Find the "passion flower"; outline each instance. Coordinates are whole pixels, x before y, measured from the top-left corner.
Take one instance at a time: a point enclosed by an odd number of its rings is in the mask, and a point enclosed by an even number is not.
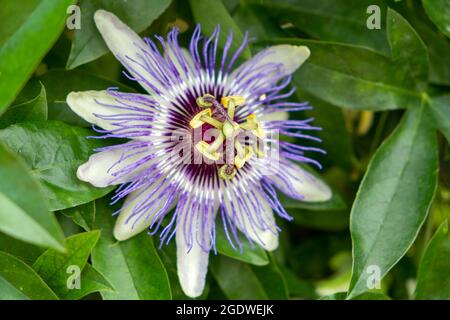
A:
[[[178,41],[178,30],[174,29],[168,34],[167,39],[157,36],[155,41],[141,38],[111,13],[101,10],[95,13],[95,23],[109,48],[128,71],[127,76],[141,85],[148,94],[126,93],[115,90],[75,92],[68,94],[67,103],[75,113],[101,129],[95,129],[105,134],[101,138],[126,138],[129,142],[100,149],[76,171],[78,178],[98,187],[119,185],[113,198],[113,202],[126,198],[114,228],[114,236],[121,242],[146,229],[153,235],[159,231],[161,244],[176,238],[178,275],[182,287],[187,296],[196,297],[202,293],[207,271],[209,252],[215,249],[216,220],[221,220],[230,244],[237,249],[241,246],[238,230],[250,241],[270,251],[277,248],[279,230],[275,221],[275,214],[284,219],[291,219],[278,199],[276,189],[293,198],[303,201],[325,201],[331,197],[330,189],[322,182],[294,162],[319,163],[305,156],[305,151],[322,151],[315,148],[301,146],[278,138],[278,134],[282,136],[319,140],[305,132],[320,129],[311,125],[311,120],[289,120],[289,112],[297,112],[310,108],[307,104],[284,101],[296,91],[289,88],[291,76],[311,54],[305,46],[277,45],[265,49],[235,69],[238,58],[249,43],[247,34],[237,50],[232,51],[233,33],[228,34],[223,50],[219,50],[220,27],[216,28],[211,37],[202,37],[200,25],[195,28],[188,49],[181,48]]]

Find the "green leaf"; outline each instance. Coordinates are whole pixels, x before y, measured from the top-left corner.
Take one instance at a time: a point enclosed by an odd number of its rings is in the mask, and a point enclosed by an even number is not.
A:
[[[432,83],[444,85],[450,85],[450,43],[447,37],[441,33],[439,31],[428,18],[424,11],[420,1],[407,1],[403,7],[402,13],[418,32],[425,43],[428,50],[430,61],[430,66],[429,79]]]
[[[339,193],[333,192],[332,196],[328,201],[322,202],[303,202],[288,197],[280,193],[278,196],[280,201],[289,214],[294,218],[293,223],[309,228],[323,230],[329,230],[333,231],[345,229],[348,225],[349,211],[345,202]]]
[[[353,244],[353,270],[349,293],[350,299],[368,290],[366,284],[368,278],[371,274],[368,266],[378,266],[382,277],[395,265],[413,243],[425,219],[437,185],[437,145],[435,133],[431,130],[425,112],[425,105],[408,111],[401,123],[394,132],[382,145],[375,154],[362,181],[352,208],[350,226]]]
[[[272,38],[277,38],[284,37],[285,33],[269,15],[268,17],[267,10],[263,8],[248,5],[246,2],[242,1],[238,9],[233,15],[234,20],[241,30],[247,30],[251,36],[259,40],[268,40]]]
[[[450,239],[448,231],[448,222],[444,221],[440,226],[430,241],[428,246],[420,263],[417,281],[415,296],[416,299],[439,300],[450,300],[450,277],[449,273],[450,267]]]
[[[229,299],[233,300],[238,299],[265,300],[269,299],[269,297],[250,266],[247,264],[231,259],[224,256],[219,255],[214,257],[210,257],[210,269],[222,290]]]
[[[273,260],[270,265],[261,267],[252,266],[226,257],[221,255],[210,257],[210,268],[221,289],[229,299],[248,299],[255,300],[278,299],[287,299],[287,288],[281,273]]]
[[[88,0],[80,0],[79,5],[82,13],[81,18],[81,29],[75,31],[70,55],[67,64],[67,68],[71,69],[96,59],[109,51],[96,27],[93,18],[95,11],[102,9],[112,12],[116,15],[126,24],[132,29],[137,32],[143,31],[167,9],[172,0],[98,0],[94,1]]]
[[[29,298],[22,293],[19,289],[17,289],[4,279],[0,276],[0,300],[29,300]]]
[[[227,238],[224,229],[221,227],[217,229],[216,238],[216,247],[218,252],[222,254],[231,258],[245,262],[251,264],[259,266],[267,265],[270,262],[264,249],[255,244],[252,247],[247,239],[240,234],[240,241],[242,245],[242,251],[237,248],[234,250]]]
[[[12,149],[20,154],[32,169],[33,175],[41,181],[50,203],[51,210],[61,210],[86,203],[101,197],[111,191],[113,187],[103,188],[97,188],[85,182],[79,180],[76,176],[76,171],[79,166],[88,160],[94,149],[105,146],[105,141],[97,139],[88,139],[87,137],[92,135],[92,131],[77,127],[73,127],[57,121],[48,121],[44,122],[33,122],[14,125],[0,131],[0,138]]]
[[[253,271],[263,286],[268,295],[271,300],[287,300],[289,295],[288,290],[287,284],[283,274],[280,270],[277,263],[271,254],[269,254],[270,258],[270,264],[263,266],[252,266]]]
[[[279,198],[284,208],[289,209],[304,209],[314,211],[342,210],[346,209],[347,205],[339,194],[333,191],[332,197],[328,201],[320,202],[306,202],[293,199],[284,195],[280,193]]]
[[[422,3],[426,12],[429,17],[440,30],[443,33],[448,37],[450,37],[450,2],[447,0],[422,0]]]
[[[319,2],[315,0],[267,0],[263,1],[255,0],[248,0],[247,3],[253,8],[257,8],[261,14],[268,15],[271,21],[275,21],[280,25],[291,26],[300,29],[313,38],[327,41],[340,42],[365,46],[387,54],[389,50],[386,40],[386,36],[385,21],[383,16],[386,9],[386,2],[378,0],[360,0],[356,1],[340,0],[323,0]],[[367,8],[371,5],[377,5],[380,7],[381,19],[381,29],[368,29],[366,23],[370,15],[367,12]]]
[[[430,99],[429,104],[431,110],[431,114],[433,118],[437,128],[443,133],[449,143],[450,141],[450,95],[445,95],[447,96],[442,96]]]
[[[262,42],[266,43],[288,43],[296,45],[307,45],[312,52],[311,56],[295,75],[294,80],[300,88],[331,104],[344,108],[363,110],[382,110],[403,108],[420,105],[420,92],[425,89],[428,76],[428,61],[427,50],[420,38],[408,22],[393,10],[388,10],[387,18],[388,22],[388,34],[392,59],[370,50],[361,47],[327,42],[293,39],[285,39]]]
[[[77,234],[67,238],[66,243],[67,253],[63,254],[54,250],[50,249],[43,253],[35,262],[32,267],[38,273],[60,298],[65,298],[69,293],[71,289],[68,288],[69,278],[74,275],[70,269],[72,267],[76,267],[81,272],[86,264],[89,256],[93,248],[101,235],[99,230],[89,232]],[[82,286],[83,279],[81,279],[81,284]]]
[[[419,91],[426,89],[426,83],[428,79],[428,70],[429,68],[428,53],[425,45],[417,33],[408,22],[399,14],[392,9],[388,9],[387,16],[387,22],[388,38],[391,49],[391,55],[392,61],[395,66],[396,72],[389,76],[396,78],[394,81],[397,83],[401,83],[408,88]]]
[[[0,232],[0,251],[10,254],[30,265],[32,265],[37,258],[45,251],[45,249],[16,239],[6,235]]]
[[[220,34],[219,45],[222,49],[226,42],[227,36],[231,30],[234,34],[233,41],[231,45],[231,50],[233,51],[239,48],[244,38],[243,34],[223,4],[222,0],[189,0],[195,21],[201,25],[202,33],[208,36],[212,34],[216,26],[220,24]],[[241,56],[244,59],[248,59],[252,56],[248,47],[243,52]]]
[[[287,286],[288,286],[289,296],[293,298],[302,298],[313,299],[317,298],[317,294],[315,291],[314,285],[310,282],[300,278],[292,271],[289,268],[281,267],[283,276],[286,280]]]
[[[80,276],[80,289],[76,289],[69,290],[67,294],[64,297],[64,299],[69,300],[78,300],[84,297],[89,294],[96,292],[110,291],[114,291],[111,284],[109,282],[103,275],[89,264],[86,264]]]
[[[391,300],[391,298],[382,293],[376,292],[367,292],[350,299],[353,300]],[[320,298],[320,300],[346,300],[346,292],[339,292],[334,294],[326,296]]]
[[[30,121],[47,120],[47,104],[45,87],[37,81],[30,81],[25,87],[14,102],[12,104],[0,118],[0,129],[6,127],[11,124]]]
[[[426,25],[422,25],[422,29],[418,29],[428,48],[430,62],[429,81],[436,84],[445,85],[450,86],[450,43],[446,37]]]
[[[35,300],[55,300],[59,299],[47,285],[32,268],[22,261],[9,254],[0,251],[0,299],[17,299],[24,298]],[[17,292],[13,292],[12,288],[15,288]],[[19,292],[22,296],[20,298]]]
[[[92,231],[95,220],[95,215],[96,211],[95,202],[93,201],[86,204],[72,208],[61,211],[61,213],[68,217],[70,217],[75,223],[81,227],[86,231]]]
[[[0,48],[0,114],[2,114],[20,91],[23,86],[36,68],[43,57],[56,40],[63,29],[65,23],[67,7],[75,2],[74,0],[63,0],[59,1],[49,0],[42,0],[28,17],[24,19],[20,27],[16,26],[16,30]],[[22,9],[22,3],[16,1],[16,10],[13,12],[20,12]],[[2,21],[0,28],[2,30],[4,21]]]
[[[403,108],[414,105],[420,105],[420,94],[404,85],[404,81],[392,76],[398,72],[396,64],[391,63],[389,58],[376,52],[358,46],[318,41],[294,39],[282,39],[262,42],[266,44],[280,44],[284,43],[296,45],[307,45],[311,51],[311,56],[294,75],[294,81],[299,88],[333,105],[344,108],[359,110],[382,110]]]
[[[345,202],[340,195],[334,191],[330,200],[323,202],[303,202],[288,197],[280,193],[278,196],[283,206],[292,217],[294,218],[293,223],[297,225],[309,228],[321,230],[334,231],[346,229],[348,227],[349,211]]]
[[[145,233],[145,232],[126,241],[118,242],[113,237],[113,228],[115,220],[112,214],[117,208],[110,207],[106,201],[102,200],[96,203],[97,210],[96,221],[96,226],[102,229],[102,236],[99,242],[93,251],[92,256],[93,266],[107,278],[114,288],[116,292],[100,292],[105,300],[128,299],[150,300],[155,299],[171,299],[171,294],[168,276],[153,244],[152,238]]]
[[[56,220],[50,212],[43,192],[39,184],[29,173],[29,169],[21,159],[0,143],[0,230],[6,234],[21,240],[41,246],[45,246],[54,248],[58,250],[64,250],[64,240],[62,232],[58,225]]]
[[[299,209],[292,209],[287,212],[294,218],[293,223],[297,225],[311,229],[329,231],[334,231],[347,230],[349,221],[349,210],[336,210],[314,211]]]
[[[65,237],[68,237],[83,232],[82,228],[77,225],[72,219],[64,215],[58,214],[57,216],[58,222],[64,233]]]
[[[97,76],[88,72],[76,70],[71,71],[59,70],[50,70],[38,79],[44,84],[47,91],[47,96],[49,112],[48,117],[51,120],[58,120],[74,125],[91,127],[91,124],[82,119],[70,109],[66,102],[66,98],[69,93],[73,91],[102,90],[106,90],[107,88],[116,87],[125,92],[134,92],[133,89],[122,84],[114,81]]]
[[[307,101],[314,108],[311,110],[306,110],[299,115],[292,113],[289,118],[301,120],[307,118],[314,118],[313,124],[318,127],[323,129],[315,132],[314,135],[323,141],[318,146],[327,152],[321,163],[326,168],[329,163],[336,164],[346,169],[352,168],[352,158],[354,154],[351,137],[346,127],[343,110],[301,90],[301,84],[296,83],[297,77],[294,81],[294,85],[299,88],[296,94],[299,101]],[[305,144],[305,140],[301,138],[300,143]]]
[[[193,299],[187,296],[186,296],[182,289],[178,279],[176,257],[177,253],[176,252],[176,245],[173,241],[167,245],[164,245],[158,253],[164,265],[164,267],[168,275],[173,300],[182,300]],[[206,283],[204,292],[201,295],[207,297],[208,283]]]
[[[40,0],[33,0],[18,2],[14,0],[2,0],[2,9],[0,12],[0,47],[15,33],[33,12],[39,4]]]

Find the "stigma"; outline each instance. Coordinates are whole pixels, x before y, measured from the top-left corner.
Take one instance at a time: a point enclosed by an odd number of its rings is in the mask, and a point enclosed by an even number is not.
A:
[[[207,125],[216,129],[218,133],[213,142],[202,141],[195,144],[195,149],[206,158],[214,162],[218,165],[218,173],[219,177],[225,180],[231,180],[236,174],[238,169],[241,169],[255,154],[258,158],[263,156],[258,143],[249,144],[239,142],[238,135],[244,131],[247,137],[252,136],[256,142],[260,142],[265,138],[266,134],[263,127],[257,120],[254,114],[247,116],[246,121],[242,123],[236,123],[235,118],[236,108],[245,105],[246,101],[244,97],[239,95],[227,96],[221,97],[220,102],[212,95],[206,94],[196,99],[196,103],[202,110],[195,115],[189,123],[190,127],[194,129]]]

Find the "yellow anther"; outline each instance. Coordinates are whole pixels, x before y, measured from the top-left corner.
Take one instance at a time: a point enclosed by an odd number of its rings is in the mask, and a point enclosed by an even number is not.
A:
[[[210,146],[208,143],[204,141],[200,141],[200,142],[196,144],[195,148],[203,155],[207,158],[211,160],[215,161],[219,160],[220,156],[221,155],[217,152],[213,150],[210,150]]]
[[[256,130],[257,128],[257,124],[255,123],[244,122],[246,123],[241,123],[240,126],[242,129],[252,131],[252,130]]]
[[[257,137],[261,139],[264,139],[266,137],[266,133],[260,124],[257,128],[254,132]]]
[[[239,133],[240,127],[241,126],[237,123],[233,121],[232,123],[228,121],[226,121],[223,125],[223,126],[222,130],[226,138],[231,138]]]
[[[192,128],[197,128],[203,125],[204,123],[205,122],[201,119],[203,116],[207,116],[211,117],[212,113],[211,109],[209,108],[204,110],[203,110],[195,115],[193,119],[189,123]]]
[[[223,123],[218,120],[207,115],[202,115],[204,116],[201,116],[200,120],[211,125],[216,128],[221,130],[223,127]]]
[[[209,143],[209,147],[208,151],[215,151],[219,149],[222,145],[224,141],[225,138],[223,133],[221,132],[219,132],[219,134],[214,141],[210,144]]]
[[[208,108],[212,106],[213,104],[210,102],[205,101],[205,99],[215,99],[214,95],[206,94],[205,95],[196,99],[196,102],[198,106],[204,108]]]
[[[228,108],[228,104],[230,100],[233,100],[234,104],[234,106],[240,106],[244,105],[246,101],[244,97],[242,96],[237,95],[235,96],[226,96],[221,98],[221,104],[226,108]]]
[[[215,140],[210,144],[204,141],[201,141],[195,146],[198,151],[206,157],[211,160],[215,161],[219,160],[221,154],[216,151],[222,146],[222,145],[224,141],[224,136],[222,132],[219,132],[219,134]]]
[[[253,149],[255,153],[258,158],[264,158],[266,154],[265,153],[265,149],[263,141],[260,140],[262,139],[258,139],[257,144],[256,142],[253,146]]]
[[[247,117],[247,124],[248,128],[252,128],[249,130],[253,131],[253,132],[258,138],[263,139],[266,137],[266,134],[263,128],[259,122],[257,121],[256,116],[255,114],[252,114]],[[241,126],[244,128],[245,130],[245,126]]]
[[[235,156],[234,163],[237,169],[238,169],[242,168],[247,161],[252,157],[253,153],[253,152],[251,148],[252,147],[246,146],[243,151],[244,155],[242,156],[240,156],[240,152],[238,150],[238,154]]]
[[[237,153],[238,156],[242,158],[245,157],[245,150],[244,148],[238,140],[237,139],[234,143],[235,149]]]
[[[236,168],[232,165],[230,165],[226,164],[219,168],[219,177],[225,180],[229,180],[233,178],[236,174],[237,172]]]
[[[226,107],[227,109],[227,113],[230,119],[234,119],[235,112],[236,106],[234,100],[235,99],[230,99],[227,103]]]

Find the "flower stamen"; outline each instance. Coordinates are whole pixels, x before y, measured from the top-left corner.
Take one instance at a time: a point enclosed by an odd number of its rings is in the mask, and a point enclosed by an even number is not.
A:
[[[237,169],[241,169],[244,165],[251,157],[253,154],[253,152],[250,146],[245,146],[245,148],[237,141],[235,142],[235,147],[237,151],[237,155],[235,156],[234,163]]]
[[[257,120],[255,114],[252,114],[247,117],[247,121],[246,123],[250,129],[255,135],[257,137],[261,139],[264,139],[266,136],[266,134],[262,126]],[[245,125],[243,128],[245,129]]]
[[[233,178],[236,175],[237,171],[234,165],[226,164],[219,169],[219,177],[225,180],[229,180]]]
[[[200,142],[196,144],[195,148],[203,155],[207,158],[211,160],[216,161],[220,159],[220,153],[214,150],[211,150],[210,146],[207,142],[203,141],[200,141]]]
[[[202,117],[207,116],[211,117],[212,113],[212,112],[210,108],[203,110],[195,115],[189,123],[192,128],[198,128],[202,126],[205,122],[206,121],[202,120]]]
[[[230,143],[234,147],[231,154],[227,158],[226,164],[222,165],[219,169],[219,176],[223,179],[227,180],[231,179],[236,175],[237,169],[241,169],[250,158],[255,154],[259,157],[262,157],[264,152],[260,151],[258,146],[253,145],[242,145],[237,138],[241,130],[249,131],[255,135],[257,139],[264,139],[265,133],[262,126],[256,119],[254,114],[249,115],[245,123],[239,124],[234,121],[236,107],[244,105],[246,101],[244,97],[238,95],[221,97],[220,104],[215,97],[209,94],[206,94],[196,99],[196,103],[201,107],[205,109],[196,114],[190,122],[190,126],[195,129],[200,127],[205,123],[209,124],[219,130],[219,135],[213,142],[209,143],[205,141],[201,141],[195,145],[196,150],[209,159],[213,161],[218,161],[221,155],[220,148],[226,143]],[[214,114],[220,118],[214,117]]]
[[[199,107],[208,108],[212,106],[212,103],[207,101],[208,100],[215,99],[215,97],[209,94],[205,94],[205,95],[196,99],[196,102]]]

